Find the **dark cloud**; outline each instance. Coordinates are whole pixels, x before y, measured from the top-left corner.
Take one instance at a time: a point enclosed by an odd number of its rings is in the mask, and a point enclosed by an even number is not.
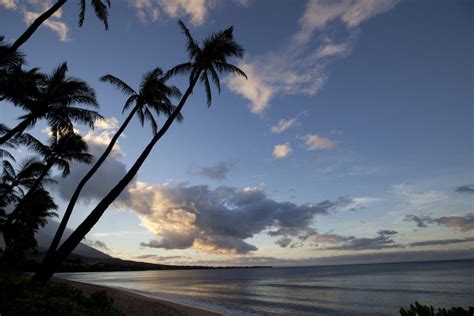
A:
[[[439,245],[462,243],[470,242],[474,241],[474,237],[468,237],[470,238],[450,239],[432,240],[416,242],[412,243],[409,244],[410,247],[424,246]]]
[[[95,174],[85,186],[81,192],[80,199],[88,203],[92,199],[102,199],[119,181],[126,173],[127,169],[125,164],[119,160],[120,156],[120,152],[113,151]],[[53,178],[58,182],[52,188],[59,193],[60,197],[68,201],[79,183],[93,165],[80,164],[76,163],[71,165],[71,172],[67,177],[63,178],[56,176]],[[94,163],[99,156],[104,152],[107,143],[90,137],[86,138],[89,147],[89,151],[94,157]]]
[[[470,194],[474,194],[474,185],[462,185],[464,186],[460,186],[455,189],[455,192],[462,193]]]
[[[229,187],[220,187],[212,189],[205,185],[193,186],[177,185],[179,186],[151,185],[138,182],[130,188],[128,198],[121,198],[117,206],[134,210],[139,216],[144,226],[156,234],[157,239],[140,244],[145,247],[172,249],[179,249],[192,248],[208,252],[228,254],[242,254],[258,249],[244,240],[266,231],[272,236],[288,237],[303,237],[315,232],[310,227],[317,215],[327,215],[331,210],[347,203],[346,197],[336,201],[325,201],[314,204],[297,204],[290,202],[278,202],[267,197],[263,190],[256,188],[247,188],[240,190]]]
[[[390,248],[402,247],[404,246],[397,243],[392,238],[399,233],[395,231],[391,230],[379,230],[376,237],[370,238],[359,238],[352,236],[344,237],[340,235],[340,240],[344,242],[336,246],[327,247],[323,249],[330,250],[368,250]]]
[[[427,227],[430,224],[436,224],[448,227],[449,228],[462,231],[467,231],[474,230],[474,213],[469,213],[463,216],[446,216],[435,218],[428,216],[420,215],[422,216],[411,215],[407,215],[404,220],[407,221],[412,221],[416,223],[418,227],[423,228]]]
[[[108,252],[110,251],[110,248],[103,242],[99,240],[93,240],[85,239],[84,243],[89,246],[99,250],[101,251]]]
[[[234,166],[235,165],[231,162],[226,162],[222,161],[213,166],[205,167],[203,167],[196,171],[193,171],[190,173],[204,176],[213,180],[223,180],[227,179],[227,175]]]

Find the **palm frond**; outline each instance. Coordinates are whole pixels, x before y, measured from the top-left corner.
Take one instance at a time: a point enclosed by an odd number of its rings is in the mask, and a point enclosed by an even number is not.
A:
[[[112,75],[108,74],[101,77],[100,80],[104,82],[107,82],[111,84],[118,89],[121,90],[124,94],[128,96],[136,94],[135,90],[132,88],[126,83],[120,79]]]

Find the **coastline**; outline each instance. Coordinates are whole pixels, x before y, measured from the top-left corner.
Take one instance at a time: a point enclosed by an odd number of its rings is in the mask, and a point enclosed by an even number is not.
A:
[[[193,306],[175,303],[164,299],[146,296],[130,291],[109,287],[73,281],[55,277],[54,279],[59,282],[65,283],[73,287],[81,290],[85,295],[89,295],[94,292],[102,290],[107,292],[107,295],[113,299],[113,305],[127,316],[130,315],[136,316],[137,315],[167,315],[172,316],[177,315],[206,316],[222,316],[223,314],[216,312]]]

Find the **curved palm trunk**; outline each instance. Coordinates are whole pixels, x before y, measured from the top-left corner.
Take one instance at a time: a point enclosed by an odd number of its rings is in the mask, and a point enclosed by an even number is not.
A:
[[[34,21],[28,28],[13,44],[10,48],[11,51],[15,51],[29,39],[38,28],[41,24],[54,14],[57,10],[67,2],[67,0],[58,0],[53,6],[35,19]]]
[[[29,119],[25,119],[17,125],[17,126],[10,130],[0,138],[0,145],[4,144],[5,143],[13,137],[19,134],[23,133],[23,131],[25,131],[30,123],[30,121]]]
[[[92,211],[89,215],[77,228],[54,254],[47,263],[40,267],[40,269],[33,277],[33,281],[45,284],[52,276],[58,267],[77,246],[80,242],[101,217],[106,210],[120,194],[135,176],[159,139],[164,135],[180,112],[186,101],[193,89],[199,77],[199,73],[191,82],[188,88],[179,103],[177,107],[166,121],[160,130],[153,138],[128,172],[119,182]]]
[[[25,203],[31,196],[34,191],[41,183],[55,163],[55,159],[52,159],[45,167],[45,168],[38,178],[35,181],[23,198],[20,200],[14,210],[10,213],[5,222],[5,226],[10,225],[19,215],[21,211],[21,209]]]
[[[84,186],[97,171],[102,164],[106,159],[113,149],[114,146],[118,139],[125,129],[133,117],[140,106],[138,103],[128,116],[124,122],[116,133],[111,140],[111,141],[105,151],[93,166],[82,179],[75,190],[70,200],[64,215],[59,226],[46,255],[43,261],[43,265],[47,262],[49,258],[56,250],[64,233],[66,227],[69,219],[73,211],[75,205]]]

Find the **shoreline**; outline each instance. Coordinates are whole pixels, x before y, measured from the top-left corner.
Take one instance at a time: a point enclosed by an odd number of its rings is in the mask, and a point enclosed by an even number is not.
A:
[[[89,295],[96,291],[102,290],[107,292],[107,295],[113,299],[113,305],[123,313],[126,315],[146,315],[167,315],[171,316],[178,315],[207,316],[220,316],[225,315],[220,313],[199,307],[173,302],[165,299],[153,297],[122,289],[86,283],[68,280],[57,277],[53,280],[64,283],[81,290],[85,295]]]

